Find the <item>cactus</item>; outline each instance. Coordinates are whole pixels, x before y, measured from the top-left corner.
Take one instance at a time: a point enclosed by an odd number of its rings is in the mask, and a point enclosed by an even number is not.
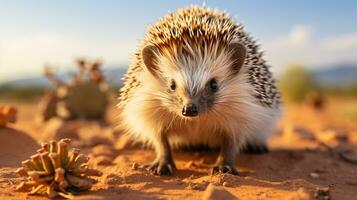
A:
[[[52,92],[49,92],[44,96],[39,105],[40,114],[40,118],[42,121],[46,121],[53,117],[57,116],[57,104],[59,100],[58,96]]]
[[[68,111],[71,119],[80,118],[99,119],[104,117],[107,105],[107,98],[106,94],[101,91],[97,84],[91,83],[79,83],[69,87],[67,96],[64,99],[64,105]]]
[[[20,176],[26,178],[25,181],[20,183],[16,188],[17,191],[25,192],[29,192],[29,194],[47,194],[49,198],[53,198],[57,196],[61,196],[67,198],[73,197],[73,192],[78,192],[90,189],[91,187],[96,181],[89,176],[102,176],[101,172],[97,170],[88,168],[87,163],[89,159],[86,155],[80,153],[80,149],[73,148],[71,152],[68,151],[71,139],[62,139],[58,142],[54,141],[40,145],[42,146],[37,152],[28,159],[22,162],[22,166],[15,171]]]
[[[78,59],[76,62],[78,67],[78,71],[72,75],[72,79],[67,83],[58,78],[48,65],[45,66],[45,75],[52,83],[55,87],[55,91],[51,92],[54,93],[43,99],[40,108],[41,114],[40,119],[46,121],[52,117],[58,116],[64,119],[75,119],[79,118],[100,119],[104,118],[108,103],[107,94],[107,84],[101,70],[101,61],[97,61],[89,62],[84,59]]]

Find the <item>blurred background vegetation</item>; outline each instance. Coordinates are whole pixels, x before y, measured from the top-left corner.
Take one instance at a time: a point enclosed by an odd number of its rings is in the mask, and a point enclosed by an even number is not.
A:
[[[301,102],[305,99],[307,95],[313,91],[317,90],[316,82],[314,80],[312,75],[300,65],[292,65],[288,67],[288,68],[284,73],[281,78],[279,83],[279,87],[280,87],[283,95],[286,99],[295,102]]]
[[[0,86],[0,99],[15,100],[27,101],[28,100],[33,100],[40,97],[41,96],[45,93],[46,88],[42,86],[18,86],[6,85],[2,85],[4,86]]]
[[[0,86],[0,100],[6,100],[27,101],[32,101],[36,100],[40,98],[51,89],[47,86],[41,86],[31,85],[27,86],[19,85],[21,86],[3,85],[5,86]],[[120,86],[112,85],[110,87],[110,91],[113,95],[117,94],[120,88]]]
[[[307,70],[309,67],[299,64],[291,64],[285,68],[287,69],[279,76],[275,78],[278,80],[278,86],[281,90],[284,100],[289,102],[300,103],[304,102],[312,94],[327,97],[357,97],[357,78],[348,81],[346,80],[342,81],[343,84],[328,81],[328,85],[325,80],[321,80],[321,73],[318,73]],[[36,78],[25,80],[18,80],[7,83],[0,84],[0,99],[5,99],[20,100],[24,101],[37,99],[50,89],[50,83],[43,77],[36,77]],[[109,81],[110,90],[114,96],[117,95],[122,83],[121,83],[120,78],[125,72],[123,69],[116,71],[111,70],[106,72],[108,74],[116,74],[116,81]],[[333,71],[328,74],[333,77],[339,76]],[[342,80],[345,74],[352,74],[347,71],[342,73]],[[114,80],[114,76],[110,79]]]
[[[282,74],[279,80],[279,86],[281,90],[283,96],[285,100],[297,103],[300,103],[306,100],[312,93],[318,96],[345,97],[357,97],[357,79],[344,84],[325,84],[320,80],[311,72],[307,70],[305,66],[297,64],[294,64],[287,67],[286,71]]]

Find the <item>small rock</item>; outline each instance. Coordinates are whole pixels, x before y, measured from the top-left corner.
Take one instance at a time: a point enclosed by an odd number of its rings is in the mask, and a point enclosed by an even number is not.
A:
[[[247,180],[252,180],[252,177],[248,176],[245,176],[244,179]]]
[[[239,199],[232,194],[226,190],[222,187],[216,186],[212,183],[208,185],[202,197],[202,200],[236,200]]]
[[[312,172],[311,174],[310,172],[310,177],[314,178],[315,179],[319,178],[319,174]]]
[[[223,182],[222,186],[223,185],[225,187],[229,187],[231,185],[227,182]]]

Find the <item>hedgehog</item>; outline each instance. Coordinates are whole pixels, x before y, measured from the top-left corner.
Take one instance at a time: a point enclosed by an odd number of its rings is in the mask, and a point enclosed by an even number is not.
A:
[[[220,149],[217,159],[211,170],[211,174],[222,173],[237,174],[236,164],[238,155],[242,151],[254,153],[263,153],[268,151],[266,140],[272,132],[281,112],[281,98],[273,77],[257,43],[245,30],[244,26],[231,17],[226,12],[199,6],[190,6],[168,14],[157,22],[149,27],[146,36],[139,45],[132,62],[123,79],[125,84],[120,90],[118,107],[120,111],[120,126],[124,132],[132,136],[135,141],[139,141],[154,149],[156,153],[156,159],[151,163],[143,166],[156,175],[172,175],[176,169],[172,154],[172,150],[177,148],[201,146]]]

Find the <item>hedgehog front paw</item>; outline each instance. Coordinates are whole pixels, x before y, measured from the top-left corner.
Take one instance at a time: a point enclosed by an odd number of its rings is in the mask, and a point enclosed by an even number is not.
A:
[[[154,174],[154,175],[165,176],[163,175],[169,176],[173,174],[176,169],[176,167],[173,161],[161,160],[157,160],[152,163],[145,166],[147,170],[148,170]]]
[[[230,165],[224,164],[217,164],[219,165],[215,165],[211,170],[211,175],[217,174],[221,174],[226,173],[234,175],[238,175],[238,172],[235,167]]]

